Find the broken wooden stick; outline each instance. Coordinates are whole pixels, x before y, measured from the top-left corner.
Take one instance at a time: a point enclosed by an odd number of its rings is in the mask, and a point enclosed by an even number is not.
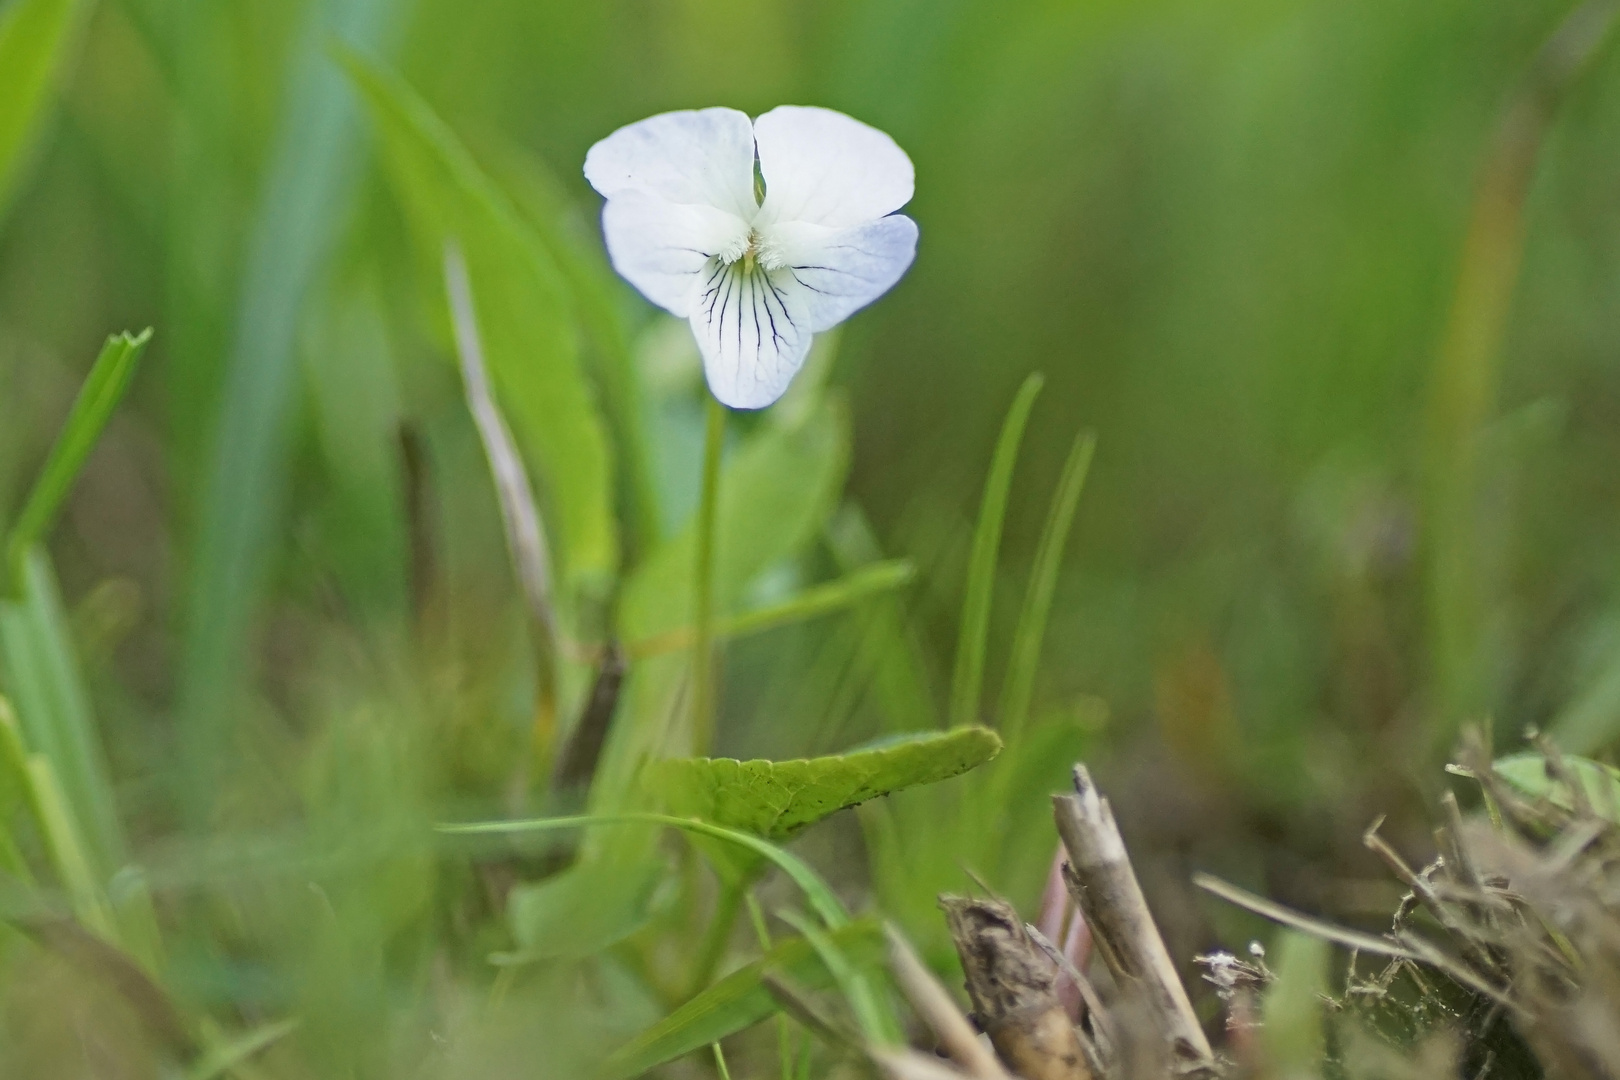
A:
[[[941,896],[940,901],[965,972],[967,989],[981,1028],[986,1032],[1005,1066],[1025,1080],[1092,1080],[1078,1036],[1055,992],[1056,966],[1031,940],[1017,911],[1003,901]]]
[[[1090,929],[1096,946],[1124,996],[1152,1029],[1158,1048],[1146,1047],[1164,1059],[1156,1064],[1165,1071],[1183,1075],[1216,1074],[1213,1053],[1145,901],[1107,800],[1100,796],[1083,765],[1074,766],[1075,794],[1053,796],[1055,824],[1069,856],[1067,883]]]

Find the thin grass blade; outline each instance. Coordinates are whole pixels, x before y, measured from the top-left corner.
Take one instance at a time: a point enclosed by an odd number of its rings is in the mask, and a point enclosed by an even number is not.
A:
[[[768,971],[786,976],[800,987],[810,990],[831,989],[837,982],[811,943],[799,937],[778,945],[756,961],[727,976],[610,1055],[596,1073],[596,1080],[625,1080],[747,1028],[779,1012],[779,1006],[762,981]],[[881,929],[874,923],[862,920],[828,932],[827,941],[857,969],[871,969],[881,964],[883,944]]]
[[[296,1019],[288,1019],[263,1025],[233,1039],[216,1043],[186,1072],[186,1080],[211,1080],[228,1074],[266,1048],[297,1029],[300,1022]]]
[[[901,589],[916,579],[915,567],[907,560],[892,560],[859,569],[835,581],[809,588],[782,603],[736,614],[718,621],[715,627],[715,640],[728,640],[810,620],[855,606],[869,599]],[[686,627],[630,643],[625,649],[632,659],[639,659],[689,648],[695,636],[694,628]]]
[[[1038,546],[1015,636],[997,719],[1005,740],[1014,740],[1026,723],[1055,587],[1074,516],[1095,451],[1096,437],[1090,433],[1077,436],[1062,472]]]
[[[797,929],[812,946],[833,977],[867,1040],[879,1045],[896,1045],[903,1041],[898,1022],[889,1006],[873,983],[843,952],[828,934],[794,911],[787,910],[779,913],[779,917]]]
[[[0,13],[0,213],[4,212],[15,189],[51,99],[54,83],[72,51],[76,31],[91,6],[86,0],[16,0]]]
[[[204,464],[186,619],[178,718],[189,777],[182,793],[191,819],[200,823],[212,806],[219,769],[237,713],[234,698],[246,673],[250,632],[264,581],[276,551],[281,509],[289,477],[291,423],[297,400],[297,343],[310,290],[325,267],[349,213],[363,149],[352,91],[325,53],[334,34],[355,48],[378,48],[388,38],[401,5],[390,0],[332,0],[306,8],[289,55],[284,105],[247,243],[209,460]]]
[[[949,714],[950,726],[965,726],[978,722],[995,573],[1011,480],[1029,413],[1045,379],[1037,372],[1025,379],[1004,421],[985,484],[978,521],[975,530],[953,674]]]
[[[110,336],[101,350],[38,477],[6,539],[6,566],[12,593],[20,588],[23,575],[23,562],[30,547],[42,541],[130,383],[141,356],[153,335],[150,327],[137,335],[125,333]]]
[[[768,859],[786,874],[803,892],[811,907],[829,928],[845,927],[850,921],[848,912],[829,886],[803,861],[778,846],[746,833],[700,821],[653,813],[625,813],[609,815],[581,816],[439,825],[439,831],[449,834],[477,835],[504,834],[571,829],[600,825],[642,823],[663,825],[725,841],[748,849]]]
[[[88,856],[99,880],[105,881],[124,860],[124,846],[111,781],[53,571],[42,548],[33,547],[24,562],[23,599],[0,602],[0,659],[6,688],[18,714],[22,742],[28,753],[49,761],[73,815],[83,829]]]

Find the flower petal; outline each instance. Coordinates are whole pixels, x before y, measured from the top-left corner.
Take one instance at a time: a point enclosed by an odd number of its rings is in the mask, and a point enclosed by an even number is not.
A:
[[[701,289],[692,301],[690,321],[702,355],[709,388],[722,403],[736,409],[760,409],[779,399],[808,354],[811,340],[806,290],[785,270],[767,271],[752,261],[739,260],[726,265],[716,258],[704,270]]]
[[[895,214],[849,228],[833,229],[789,221],[770,227],[766,235],[774,256],[807,292],[810,329],[816,333],[836,325],[889,290],[907,270],[914,259],[918,235],[917,225],[907,216]]]
[[[760,116],[752,126],[767,194],[758,220],[762,223],[800,221],[835,227],[853,225],[892,213],[912,199],[915,175],[910,159],[888,135],[836,111],[817,107],[781,106]]]
[[[604,237],[614,269],[654,303],[680,317],[687,316],[700,272],[719,252],[746,240],[749,225],[733,214],[710,206],[672,203],[633,188],[610,197],[604,205],[602,217]]]
[[[638,190],[677,204],[713,206],[751,221],[757,208],[754,193],[755,148],[751,122],[745,113],[725,107],[662,113],[622,128],[595,144],[587,154],[584,172],[588,181],[601,195],[611,198],[628,190]]]

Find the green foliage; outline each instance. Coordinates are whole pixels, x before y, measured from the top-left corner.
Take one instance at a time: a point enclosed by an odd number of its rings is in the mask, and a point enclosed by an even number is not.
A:
[[[25,561],[32,547],[44,539],[66,497],[134,376],[138,362],[152,336],[151,328],[133,336],[127,332],[109,337],[97,358],[34,485],[6,537],[5,550],[6,592],[20,592],[26,572]]]
[[[941,972],[955,964],[933,898],[979,877],[1030,912],[1053,853],[1047,797],[1082,753],[1105,780],[1172,941],[1197,936],[1175,867],[1210,864],[1255,881],[1283,865],[1303,896],[1338,880],[1371,804],[1411,837],[1424,771],[1462,712],[1552,731],[1564,750],[1604,757],[1620,727],[1620,573],[1614,560],[1620,267],[1620,65],[1598,53],[1522,171],[1489,275],[1460,253],[1471,200],[1501,107],[1570,3],[1065,4],[484,1],[192,2],[0,0],[0,370],[0,500],[13,527],[0,560],[0,794],[6,912],[52,903],[138,959],[211,1052],[178,1068],[262,1076],[570,1077],[758,958],[731,923],[737,907],[803,874],[825,915],[846,895],[903,924]],[[609,266],[581,161],[596,138],[661,110],[724,103],[756,114],[785,101],[826,102],[891,132],[917,165],[918,264],[890,295],[825,336],[784,403],[728,419],[716,537],[714,739],[691,729],[689,661],[704,385],[689,327],[655,312]],[[431,822],[573,812],[547,785],[547,761],[577,724],[593,661],[613,638],[630,662],[586,808],[592,820],[659,806],[658,778],[680,774],[710,824],[780,829],[883,785],[804,776],[823,753],[896,732],[997,730],[1006,748],[969,772],[862,803],[865,866],[837,821],[794,839],[790,862],[685,823],[691,846],[669,844],[663,819],[448,842]],[[529,466],[560,571],[556,725],[537,722],[534,663],[485,462],[454,367],[441,271],[446,239],[465,252],[500,403]],[[0,939],[0,1075],[70,1077],[88,1047],[141,1073],[146,1052],[113,991],[14,935]],[[98,422],[56,431],[103,327],[156,325],[150,367],[71,501],[62,500]],[[870,1034],[883,1026],[871,941],[806,921],[783,970]],[[725,1023],[697,1017],[643,1062],[777,1011],[756,976]],[[97,366],[74,416],[103,416],[135,362],[134,338]],[[783,1016],[785,1075],[823,1075],[830,1053],[792,1053],[803,1026]],[[1526,795],[1572,800],[1517,756],[1503,772]],[[726,1043],[734,1075],[762,1075],[759,1031]],[[1607,767],[1572,760],[1601,813],[1616,801]],[[1306,1032],[1275,999],[1277,1033]]]
[[[288,1035],[298,1027],[298,1021],[280,1021],[266,1024],[209,1050],[186,1074],[186,1080],[214,1080],[218,1077],[231,1075],[241,1066],[268,1046]]]
[[[1331,945],[1318,938],[1285,929],[1272,950],[1276,979],[1264,996],[1261,1033],[1268,1076],[1281,1080],[1309,1080],[1320,1075],[1326,1048],[1324,1031],[1325,1001]]]
[[[1010,741],[1022,730],[1027,720],[1054,592],[1062,563],[1068,536],[1095,450],[1095,436],[1078,435],[1052,498],[1049,515],[1037,548],[1013,644],[997,716],[999,727]]]
[[[722,617],[736,613],[748,588],[760,573],[801,548],[812,538],[830,510],[847,468],[847,416],[834,402],[826,402],[793,427],[766,427],[737,447],[724,464],[720,478],[715,543],[714,609]],[[697,524],[693,520],[650,555],[628,580],[620,606],[620,633],[631,642],[692,624],[692,575]]]
[[[1037,373],[1025,379],[1005,418],[986,480],[973,542],[959,632],[950,703],[950,725],[962,726],[978,722],[994,585],[1003,526],[1012,476],[1028,415],[1045,380]]]
[[[1545,756],[1538,752],[1527,752],[1497,759],[1492,765],[1493,770],[1513,787],[1533,799],[1545,799],[1568,812],[1575,809],[1574,794],[1564,782],[1555,780],[1547,773]],[[1620,770],[1606,764],[1575,756],[1565,756],[1564,763],[1579,781],[1587,803],[1598,814],[1612,821],[1620,822]]]
[[[397,10],[393,0],[325,0],[289,8],[296,28],[274,84],[279,108],[262,147],[265,173],[234,226],[246,237],[227,274],[214,246],[222,241],[208,208],[225,195],[215,184],[218,161],[197,168],[210,178],[192,186],[183,168],[173,209],[179,238],[173,276],[182,297],[194,289],[211,296],[212,304],[177,307],[206,325],[176,327],[179,356],[207,366],[207,377],[174,380],[175,425],[194,430],[207,450],[181,476],[196,484],[190,540],[178,708],[188,775],[177,791],[194,825],[212,814],[239,730],[240,701],[259,604],[279,562],[297,406],[298,345],[306,303],[327,272],[358,187],[361,149],[353,94],[323,54],[334,37],[356,48],[375,48],[391,35]],[[210,32],[216,12],[195,8],[176,20],[172,33],[153,49],[169,63],[187,118],[183,150],[217,132],[203,133],[229,83]],[[199,284],[199,262],[224,278]]]
[[[768,971],[784,976],[801,988],[812,991],[832,988],[837,980],[813,945],[802,937],[782,943],[731,974],[616,1051],[601,1065],[597,1080],[624,1080],[758,1023],[776,1013],[779,1006],[761,980]],[[831,931],[824,937],[854,968],[872,970],[882,963],[883,941],[881,926],[867,919]]]
[[[913,786],[936,783],[964,773],[994,758],[1001,748],[1001,739],[987,728],[971,727],[944,732],[894,737],[837,755],[789,761],[743,761],[707,758],[666,760],[652,767],[650,781],[674,813],[694,816],[763,837],[778,844],[834,812]]]
[[[439,268],[446,243],[455,243],[466,259],[492,379],[521,448],[534,466],[565,575],[577,586],[602,593],[619,560],[610,446],[579,359],[579,344],[566,281],[554,258],[504,193],[478,165],[448,126],[395,74],[347,52],[342,61],[363,94],[381,139],[392,182],[409,216],[425,265]]]
[[[30,755],[47,764],[63,803],[62,836],[83,837],[56,850],[67,851],[81,847],[89,878],[98,888],[124,860],[124,841],[116,810],[111,780],[55,579],[47,557],[36,548],[24,563],[23,597],[12,601],[0,601],[0,650],[6,686],[17,710],[23,741]]]
[[[445,833],[474,835],[513,834],[565,830],[598,825],[652,824],[671,827],[738,846],[764,858],[777,866],[802,890],[810,907],[827,927],[835,929],[849,923],[849,915],[843,904],[821,878],[798,857],[752,834],[706,822],[653,813],[622,814],[447,825],[439,827]]]
[[[0,9],[0,213],[7,208],[34,138],[53,99],[56,82],[69,57],[78,26],[92,5],[86,0],[16,0]]]
[[[0,591],[0,670],[19,717],[5,716],[14,782],[30,793],[31,808],[44,834],[61,883],[73,898],[76,910],[101,932],[116,937],[102,889],[124,858],[124,841],[107,766],[53,570],[41,545],[128,386],[152,333],[149,329],[138,335],[120,334],[107,338],[12,528],[5,538],[4,589]]]

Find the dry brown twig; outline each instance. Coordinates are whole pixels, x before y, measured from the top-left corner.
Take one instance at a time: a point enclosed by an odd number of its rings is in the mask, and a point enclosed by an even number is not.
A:
[[[944,896],[940,898],[966,977],[967,989],[981,1028],[988,1034],[1003,1064],[1025,1080],[1092,1080],[1080,1040],[1054,990],[1057,968],[1030,938],[1017,911],[1001,900]]]
[[[1069,856],[1067,880],[1076,902],[1091,929],[1093,939],[1122,994],[1152,1028],[1156,1071],[1187,1076],[1217,1076],[1215,1058],[1145,901],[1107,800],[1101,797],[1083,765],[1074,766],[1075,794],[1053,796],[1056,826]]]

